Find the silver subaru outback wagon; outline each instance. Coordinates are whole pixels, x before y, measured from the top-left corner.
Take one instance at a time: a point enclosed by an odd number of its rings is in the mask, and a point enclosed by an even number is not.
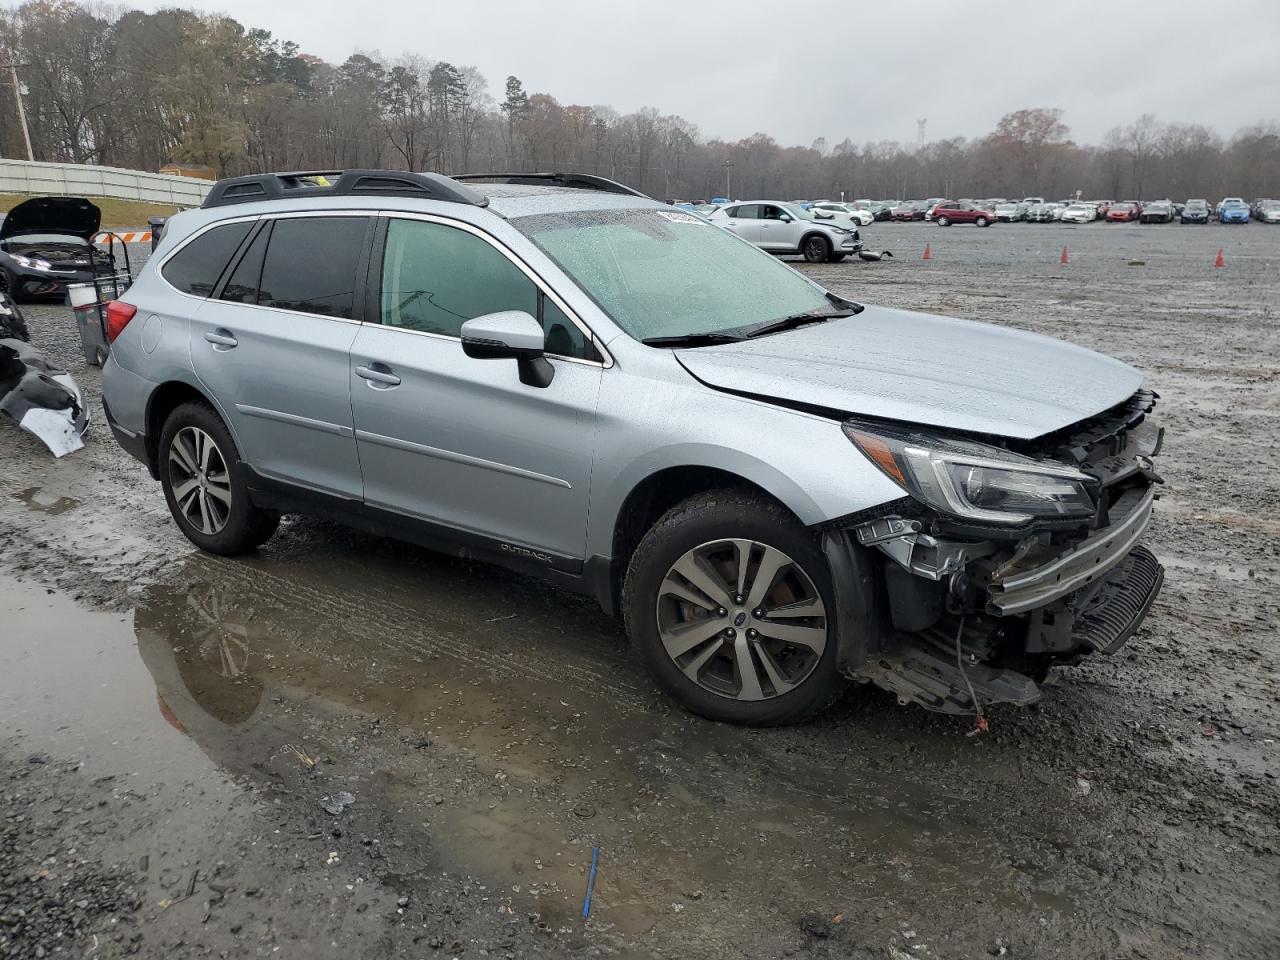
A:
[[[534,574],[591,595],[622,620],[640,658],[670,695],[705,717],[752,724],[792,722],[825,707],[852,681],[871,682],[932,711],[979,714],[987,704],[1034,702],[1050,667],[1118,649],[1141,624],[1161,586],[1163,569],[1139,542],[1151,518],[1162,433],[1140,374],[1119,361],[1052,339],[994,326],[851,303],[712,223],[596,177],[555,174],[448,177],[381,170],[251,176],[218,182],[202,209],[176,215],[139,280],[109,311],[103,406],[116,438],[159,479],[177,526],[200,548],[225,555],[248,551],[270,538],[283,512],[311,513]]]

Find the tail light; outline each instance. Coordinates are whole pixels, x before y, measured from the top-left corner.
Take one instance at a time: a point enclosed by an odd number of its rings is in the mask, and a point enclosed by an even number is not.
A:
[[[137,306],[118,300],[114,300],[107,303],[106,314],[106,338],[109,343],[113,342],[137,313]]]

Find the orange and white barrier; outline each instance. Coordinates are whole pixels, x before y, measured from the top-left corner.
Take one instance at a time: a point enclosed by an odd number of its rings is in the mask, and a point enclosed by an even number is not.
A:
[[[116,231],[100,233],[94,237],[94,243],[107,244],[113,235],[118,242],[131,243],[149,243],[152,238],[152,231],[120,232]]]

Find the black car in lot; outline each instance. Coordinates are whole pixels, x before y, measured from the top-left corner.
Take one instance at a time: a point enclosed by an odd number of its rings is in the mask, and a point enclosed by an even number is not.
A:
[[[1184,224],[1193,223],[1208,224],[1211,217],[1211,210],[1206,200],[1202,199],[1189,199],[1183,207],[1179,214],[1180,222]]]
[[[47,299],[64,300],[68,284],[91,281],[97,276],[109,276],[115,273],[114,257],[96,249],[92,242],[101,225],[101,211],[85,197],[35,197],[15,206],[0,223],[0,281],[12,300],[22,302]]]

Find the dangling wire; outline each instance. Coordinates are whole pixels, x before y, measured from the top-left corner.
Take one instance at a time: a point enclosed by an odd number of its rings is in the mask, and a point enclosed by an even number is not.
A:
[[[973,686],[967,674],[964,663],[962,644],[963,629],[965,624],[965,616],[961,613],[955,641],[957,664],[960,674],[964,680],[973,705],[975,716],[975,728],[969,732],[968,736],[987,732],[989,728],[988,722]]]

